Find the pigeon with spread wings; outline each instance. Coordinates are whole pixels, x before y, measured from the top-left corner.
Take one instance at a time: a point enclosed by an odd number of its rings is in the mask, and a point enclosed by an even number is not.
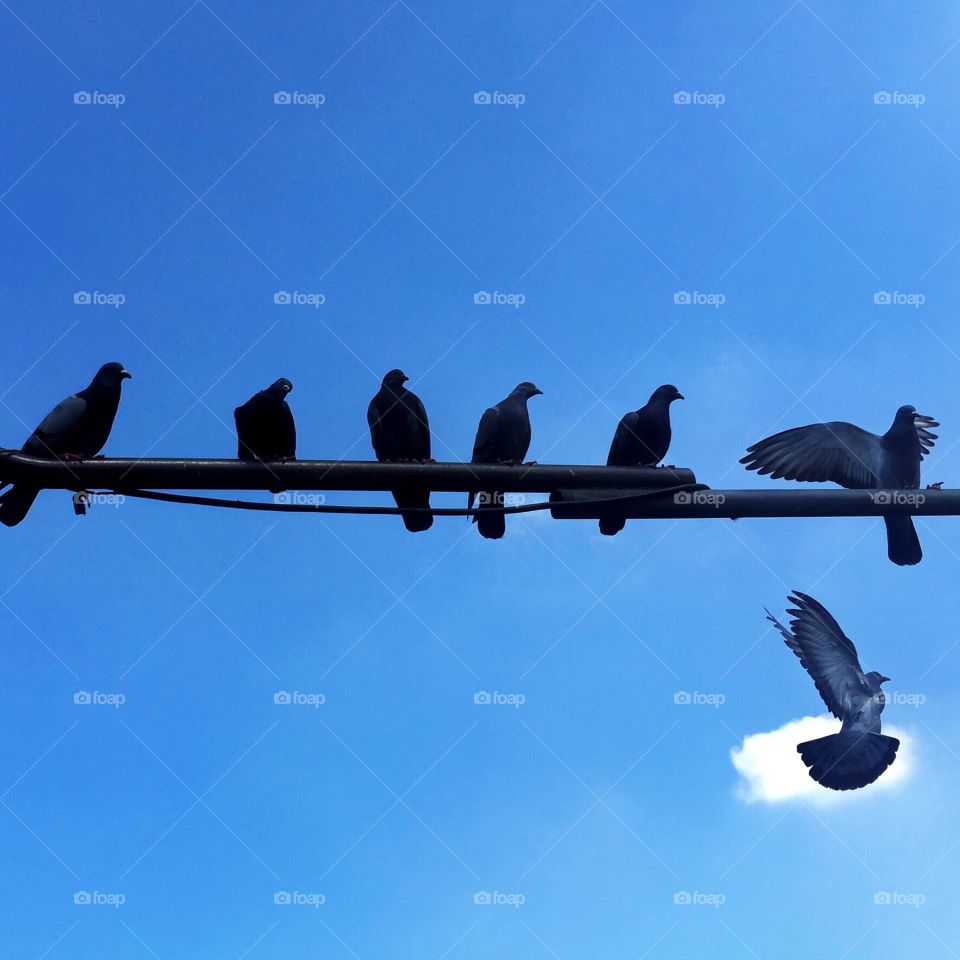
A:
[[[818,601],[798,590],[787,598],[797,606],[786,611],[793,618],[788,629],[767,611],[767,618],[777,629],[813,680],[825,704],[833,715],[842,721],[841,732],[799,744],[797,748],[812,778],[823,786],[836,790],[856,789],[872,783],[893,763],[900,743],[899,739],[881,734],[881,713],[886,702],[881,687],[889,678],[875,671],[864,673],[854,646],[831,615]]]
[[[809,425],[784,431],[753,444],[741,461],[747,468],[772,478],[814,482],[831,481],[850,489],[870,489],[889,492],[919,488],[921,459],[929,452],[938,436],[929,430],[940,425],[938,421],[917,413],[912,405],[899,407],[892,425],[884,435],[876,435],[849,423],[839,421]],[[911,516],[884,516],[886,528],[889,560],[898,565],[914,565],[922,560],[922,551]]]

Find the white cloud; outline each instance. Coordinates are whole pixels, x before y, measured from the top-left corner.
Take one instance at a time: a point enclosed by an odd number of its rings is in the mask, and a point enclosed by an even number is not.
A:
[[[748,803],[760,802],[777,803],[798,799],[827,803],[847,800],[879,790],[889,790],[904,782],[911,772],[914,749],[912,737],[900,728],[884,726],[884,732],[900,739],[901,743],[895,762],[869,787],[858,790],[839,792],[822,787],[811,778],[796,748],[798,743],[839,732],[840,722],[827,715],[805,717],[789,722],[775,730],[746,736],[741,745],[731,750],[731,761],[740,775],[736,791],[739,798]]]

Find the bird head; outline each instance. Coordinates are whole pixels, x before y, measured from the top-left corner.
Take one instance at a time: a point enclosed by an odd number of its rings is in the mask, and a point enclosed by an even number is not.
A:
[[[866,677],[870,684],[872,690],[878,692],[884,682],[890,681],[890,678],[883,675],[876,671],[872,671],[866,674]]]
[[[535,385],[531,382],[525,381],[519,384],[515,387],[513,392],[524,399],[528,399],[537,395],[542,395],[543,392]]]
[[[283,398],[293,390],[292,382],[285,378],[278,378],[268,389],[270,393]]]
[[[685,399],[675,386],[671,384],[665,384],[658,387],[650,397],[650,403],[663,402],[668,404],[673,401]]]
[[[132,378],[132,375],[124,368],[123,364],[116,362],[109,362],[101,366],[94,378],[93,382],[102,385],[119,385],[125,379]]]
[[[393,369],[386,374],[383,379],[383,385],[396,389],[401,388],[409,379],[405,373],[399,369]]]

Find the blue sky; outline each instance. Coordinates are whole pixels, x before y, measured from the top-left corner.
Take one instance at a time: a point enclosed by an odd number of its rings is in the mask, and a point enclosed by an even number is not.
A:
[[[920,521],[924,563],[902,570],[887,563],[879,520],[639,522],[608,540],[591,524],[516,517],[502,542],[485,542],[460,518],[411,537],[397,520],[232,513],[131,501],[75,519],[67,496],[45,493],[23,525],[5,532],[0,624],[6,651],[0,765],[4,955],[20,958],[541,957],[798,957],[955,956],[960,749],[957,519]],[[882,432],[902,402],[944,421],[923,479],[956,486],[957,268],[960,257],[960,19],[952,5],[690,4],[643,11],[617,1],[457,5],[402,0],[334,5],[162,2],[143,7],[37,1],[3,4],[0,298],[7,322],[0,399],[3,444],[17,447],[50,406],[115,358],[131,369],[108,455],[231,455],[233,407],[279,376],[291,378],[301,457],[370,457],[364,410],[386,369],[403,367],[429,410],[438,459],[468,459],[479,414],[522,379],[536,381],[531,456],[543,462],[602,462],[617,419],[665,381],[681,387],[669,459],[716,488],[770,485],[736,465],[746,444],[788,425],[843,418]],[[822,600],[900,697],[884,716],[905,738],[892,782],[834,802],[791,786],[773,803],[755,791],[786,784],[799,762],[784,736],[782,764],[767,752],[751,788],[730,759],[747,738],[823,712],[814,688],[763,618],[797,587]],[[277,291],[322,295],[322,305],[273,303]],[[521,295],[521,305],[474,304],[479,291]],[[123,705],[73,703],[78,691],[123,696]],[[519,705],[473,703],[478,690],[510,694]],[[296,691],[323,705],[273,703],[276,691]],[[676,704],[678,691],[723,702]],[[123,303],[74,303],[80,292]]]

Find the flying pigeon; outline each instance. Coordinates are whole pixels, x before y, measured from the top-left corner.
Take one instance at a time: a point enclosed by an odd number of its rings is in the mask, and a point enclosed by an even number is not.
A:
[[[684,398],[673,384],[664,384],[655,390],[646,405],[635,411],[627,413],[619,422],[613,438],[607,460],[607,466],[656,466],[666,456],[671,440],[670,403]],[[625,518],[621,516],[606,516],[598,522],[602,534],[612,536],[622,530],[625,524]]]
[[[431,440],[428,420],[424,405],[418,396],[404,387],[409,378],[399,369],[393,369],[384,376],[380,390],[369,403],[367,414],[372,444],[378,461],[404,461],[431,462]],[[401,514],[406,529],[411,532],[425,531],[432,526],[433,518],[430,513],[417,511],[430,508],[430,490],[398,489],[391,492],[399,508],[412,508]]]
[[[285,397],[293,390],[292,382],[281,377],[267,388],[257,393],[234,411],[238,442],[238,458],[242,460],[271,461],[296,458],[296,431],[294,419]]]
[[[874,782],[894,761],[900,740],[881,734],[880,716],[886,702],[881,687],[889,678],[875,671],[863,672],[854,646],[831,615],[818,601],[799,591],[794,591],[787,601],[797,605],[786,612],[794,618],[787,629],[767,611],[767,618],[783,636],[788,647],[794,652],[814,681],[817,689],[830,712],[842,722],[841,732],[798,744],[797,749],[812,778],[822,785],[834,790],[858,789]]]
[[[763,475],[801,481],[831,481],[850,489],[871,489],[891,491],[918,488],[920,479],[920,462],[938,437],[928,430],[940,424],[932,418],[918,414],[912,405],[899,407],[890,429],[880,437],[852,424],[838,421],[805,426],[784,431],[753,444],[740,462]],[[914,565],[922,560],[922,551],[911,516],[885,516],[889,560],[898,565]]]
[[[108,439],[120,401],[122,380],[132,377],[119,362],[111,362],[103,365],[86,388],[68,397],[51,410],[23,445],[22,452],[34,457],[48,459],[78,460],[93,457],[100,452]],[[14,526],[23,520],[39,493],[39,489],[19,482],[0,497],[0,522],[7,526]]]
[[[481,418],[475,440],[471,462],[518,465],[522,463],[530,445],[531,431],[527,402],[532,397],[543,393],[530,381],[523,381],[503,400],[486,410]],[[473,517],[482,536],[489,539],[499,539],[505,534],[505,516],[500,512],[487,515],[480,514]],[[502,496],[495,492],[479,492],[480,507],[501,507]],[[468,509],[473,506],[476,493],[471,491],[468,497]]]

